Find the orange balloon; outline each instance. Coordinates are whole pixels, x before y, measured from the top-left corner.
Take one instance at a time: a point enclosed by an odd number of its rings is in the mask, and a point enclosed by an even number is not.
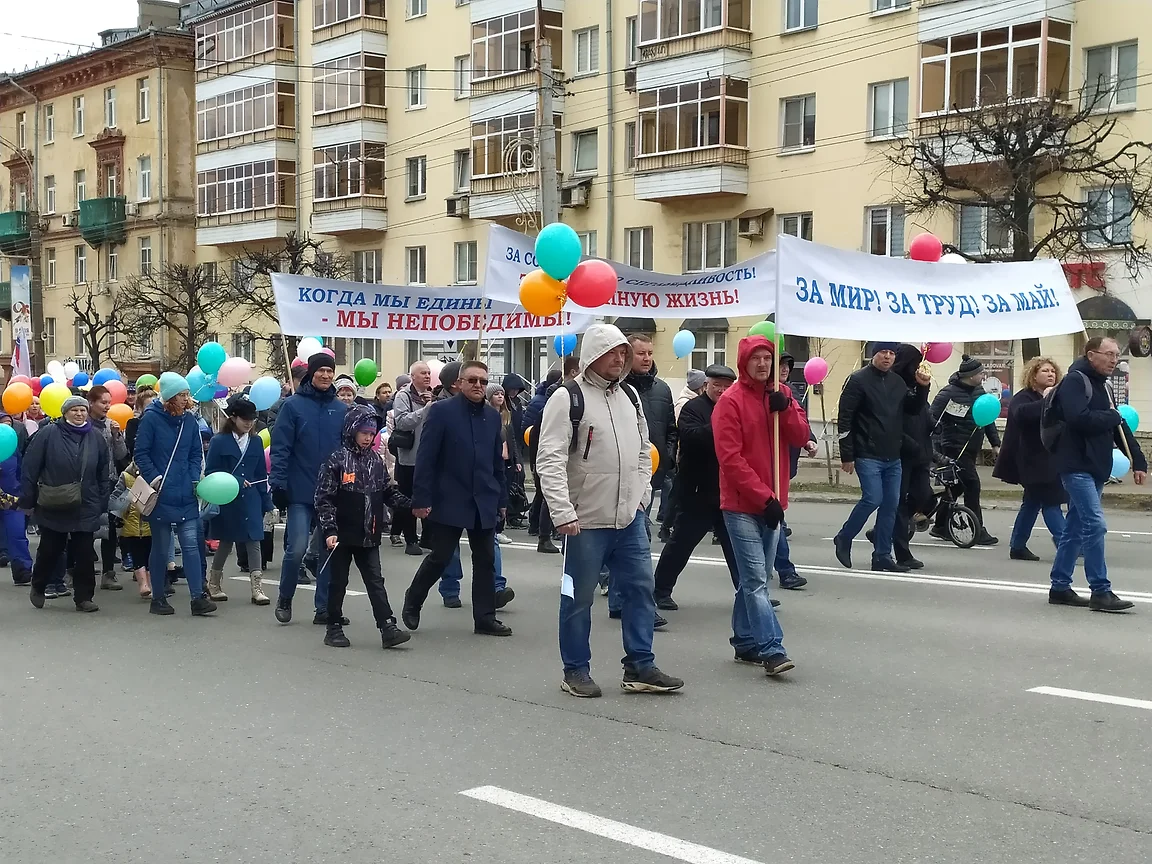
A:
[[[111,420],[115,421],[122,430],[125,429],[128,422],[134,415],[132,408],[125,404],[114,404],[109,408],[107,415]]]
[[[524,276],[521,282],[519,296],[521,305],[531,314],[542,317],[552,316],[560,312],[566,298],[566,287],[564,283],[554,279],[541,270],[536,270]]]
[[[523,436],[524,442],[526,446],[530,446],[530,438],[533,427],[527,427],[524,431]]]
[[[10,414],[17,414],[25,411],[32,405],[33,393],[31,388],[27,383],[17,382],[8,385],[4,390],[1,401],[6,412]]]
[[[650,444],[651,464],[651,470],[654,475],[658,471],[660,459],[659,452],[654,444]]]

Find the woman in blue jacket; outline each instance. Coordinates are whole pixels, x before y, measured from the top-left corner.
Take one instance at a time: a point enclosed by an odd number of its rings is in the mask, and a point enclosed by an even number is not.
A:
[[[262,590],[261,554],[260,545],[264,535],[263,516],[273,508],[267,480],[267,468],[262,442],[253,432],[257,417],[256,407],[245,394],[236,394],[229,398],[225,412],[227,418],[220,433],[212,438],[206,457],[205,473],[226,472],[236,477],[240,487],[237,497],[231,502],[221,506],[219,514],[211,519],[209,531],[210,538],[221,542],[213,557],[208,582],[209,598],[214,601],[224,601],[228,599],[222,585],[224,567],[233,546],[246,546],[250,568],[251,602],[256,605],[268,605],[270,601]]]
[[[171,546],[173,528],[181,548],[184,572],[189,587],[192,615],[206,615],[216,611],[216,606],[206,594],[201,561],[203,542],[195,485],[200,480],[203,457],[203,449],[196,415],[188,410],[192,405],[188,382],[177,373],[164,372],[159,381],[160,398],[151,402],[143,412],[136,439],[134,457],[141,476],[159,493],[156,507],[147,518],[151,529],[153,540],[149,569],[154,575],[167,571],[167,551]],[[174,610],[167,600],[166,592],[154,586],[149,612],[160,615],[172,615]]]

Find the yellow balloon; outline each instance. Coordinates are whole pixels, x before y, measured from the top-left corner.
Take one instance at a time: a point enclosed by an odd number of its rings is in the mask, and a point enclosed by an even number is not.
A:
[[[269,430],[267,428],[259,431],[259,437],[262,442],[264,448],[266,449],[270,447],[271,438]]]
[[[651,464],[651,470],[654,475],[658,471],[660,459],[659,452],[654,444],[650,444]]]
[[[566,287],[564,283],[554,279],[541,270],[536,270],[524,276],[521,282],[519,296],[521,305],[531,314],[542,317],[552,316],[560,312],[566,299]]]
[[[44,387],[40,395],[40,406],[42,411],[50,417],[57,418],[61,417],[63,403],[73,394],[65,384],[55,382]]]

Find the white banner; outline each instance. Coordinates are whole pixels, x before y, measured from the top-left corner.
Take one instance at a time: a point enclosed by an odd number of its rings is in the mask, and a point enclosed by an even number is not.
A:
[[[619,289],[612,301],[594,310],[598,315],[661,317],[690,317],[709,318],[769,314],[774,310],[775,288],[775,252],[768,252],[738,264],[713,271],[680,275],[662,274],[635,268],[613,261],[609,262],[618,275]],[[537,268],[534,252],[534,238],[497,225],[491,225],[485,272],[485,291],[488,297],[511,303],[518,303],[520,281],[523,276]],[[570,301],[564,309],[577,314],[583,309]]]
[[[785,334],[854,340],[904,341],[913,343],[1032,338],[1080,332],[1084,327],[1061,265],[1052,259],[1023,262],[960,265],[930,263],[842,250],[782,235],[777,240],[780,286],[780,307],[776,320],[778,330]]]
[[[380,339],[397,338],[458,340],[478,338],[482,325],[485,338],[529,337],[581,332],[593,322],[593,315],[565,311],[555,316],[541,317],[528,314],[516,304],[483,298],[476,287],[435,288],[414,286],[387,286],[273,273],[272,280],[281,329],[286,334]]]
[[[31,268],[27,265],[11,265],[10,272],[11,316],[13,340],[23,336],[26,342],[31,342],[32,334],[30,295],[31,279]]]

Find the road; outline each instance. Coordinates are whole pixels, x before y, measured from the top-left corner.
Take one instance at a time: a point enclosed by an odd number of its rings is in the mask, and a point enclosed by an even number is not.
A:
[[[505,570],[518,598],[501,615],[516,632],[510,640],[473,637],[467,610],[445,610],[431,597],[420,630],[403,649],[381,652],[364,595],[348,598],[350,651],[326,648],[306,612],[310,594],[297,593],[298,620],[286,628],[246,600],[242,581],[229,581],[232,598],[213,619],[191,619],[182,586],[174,618],[151,617],[131,592],[98,592],[101,613],[78,616],[67,599],[34,611],[22,589],[0,586],[0,722],[7,733],[0,748],[0,820],[5,860],[27,862],[456,862],[655,864],[675,860],[706,864],[938,862],[1141,862],[1152,860],[1152,749],[1152,576],[1146,563],[1152,524],[1141,515],[1110,515],[1109,560],[1117,592],[1139,601],[1132,615],[1110,616],[1045,604],[1050,543],[1038,533],[1031,545],[1045,563],[1009,562],[1005,546],[964,551],[933,542],[916,550],[929,567],[911,578],[840,569],[826,540],[848,513],[845,505],[796,504],[789,513],[794,557],[810,581],[804,592],[778,592],[787,647],[798,668],[783,679],[767,679],[759,668],[734,663],[727,641],[732,588],[716,547],[702,545],[675,592],[681,608],[655,640],[659,665],[687,680],[685,691],[661,698],[619,691],[619,628],[596,598],[592,672],[606,692],[601,700],[577,700],[560,693],[555,629],[560,562],[533,552],[520,532],[504,551]],[[384,548],[384,573],[397,602],[417,560]],[[990,528],[1006,542],[1011,513],[989,513]]]

